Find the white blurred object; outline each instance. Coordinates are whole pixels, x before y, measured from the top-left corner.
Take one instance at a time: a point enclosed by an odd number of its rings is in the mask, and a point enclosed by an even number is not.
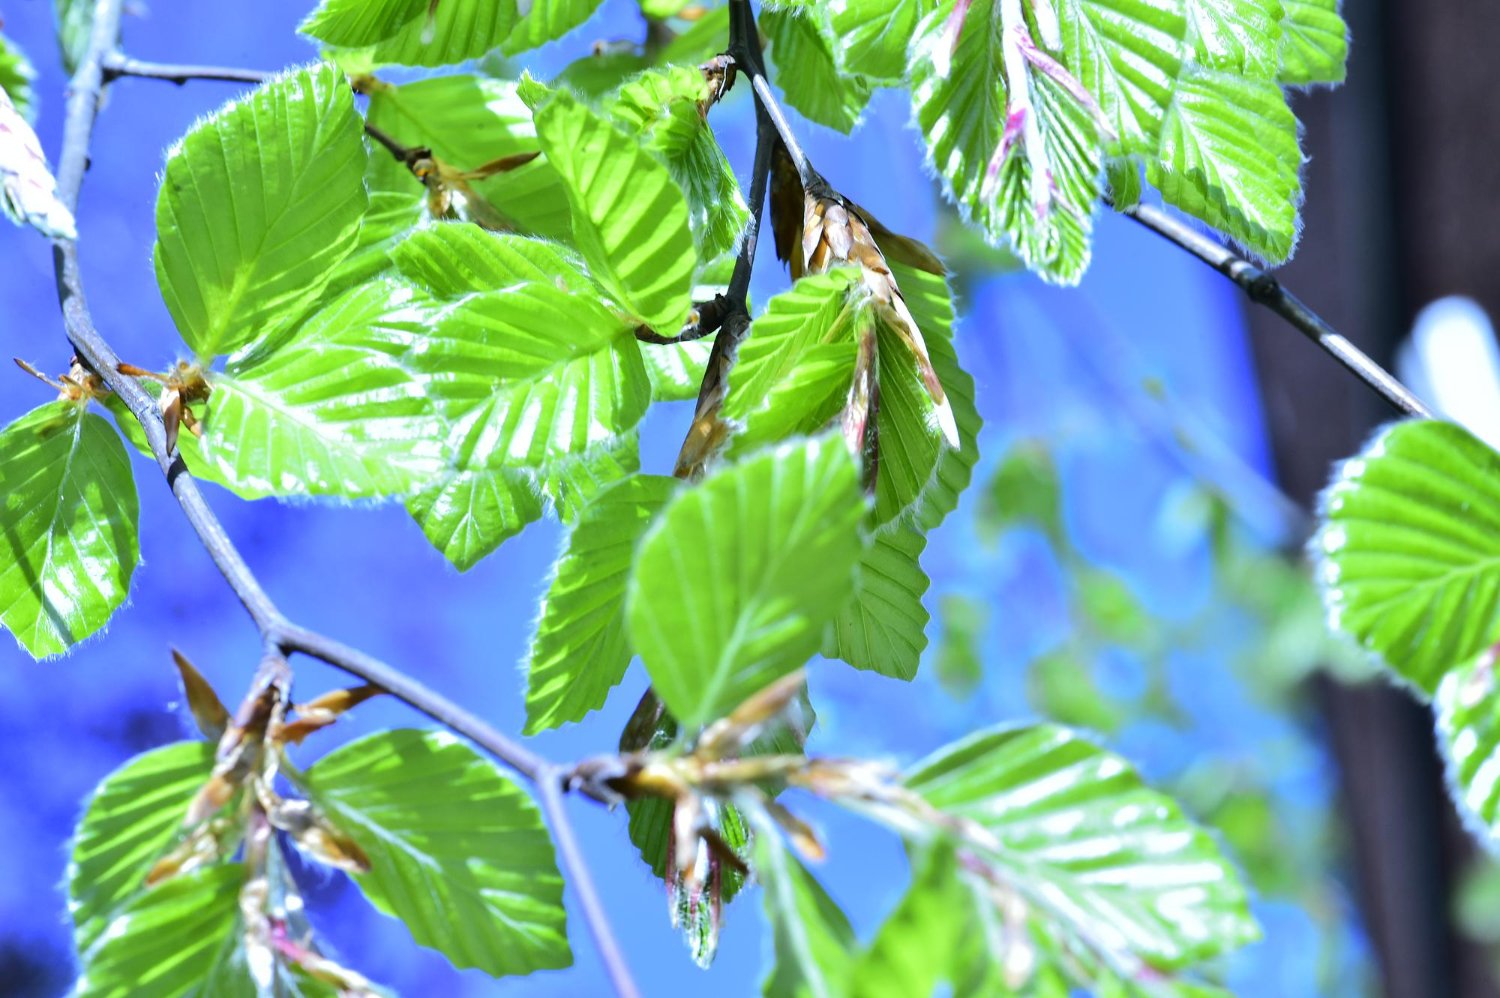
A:
[[[1461,424],[1494,447],[1500,450],[1500,350],[1491,320],[1482,307],[1470,298],[1454,295],[1431,302],[1419,313],[1410,337],[1400,350],[1398,368],[1401,378],[1442,416]]]

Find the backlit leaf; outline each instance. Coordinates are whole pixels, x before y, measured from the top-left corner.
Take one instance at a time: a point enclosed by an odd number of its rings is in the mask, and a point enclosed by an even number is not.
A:
[[[1348,27],[1338,12],[1340,0],[1280,0],[1285,15],[1281,23],[1282,32],[1280,81],[1290,85],[1304,85],[1321,83],[1340,83],[1345,79],[1348,50]]]

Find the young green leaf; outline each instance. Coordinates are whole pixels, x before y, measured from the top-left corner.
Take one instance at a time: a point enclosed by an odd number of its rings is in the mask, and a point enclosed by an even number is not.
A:
[[[921,601],[931,582],[917,561],[926,545],[926,534],[909,525],[877,535],[860,560],[855,598],[837,613],[825,636],[822,653],[827,657],[841,659],[854,667],[905,681],[915,678],[927,642],[926,628],[931,618]]]
[[[35,409],[0,431],[0,532],[4,536],[6,556],[0,562],[0,622],[35,659],[57,656],[102,628],[127,596],[131,577],[138,561],[138,503],[128,459],[121,440],[104,418],[89,413],[84,405],[61,400]]]
[[[605,488],[640,471],[639,437],[638,430],[632,430],[620,436],[606,440],[579,453],[547,462],[542,468],[541,481],[543,492],[559,519],[566,523],[574,523],[597,495]]]
[[[312,796],[372,859],[371,871],[355,876],[367,898],[381,911],[403,921],[418,943],[438,949],[458,967],[478,967],[495,976],[567,967],[572,959],[566,936],[562,887],[548,834],[535,805],[513,781],[472,749],[443,732],[400,730],[375,734],[350,743],[318,761],[302,778]]]
[[[406,25],[423,16],[427,10],[430,0],[323,0],[320,4],[299,26],[299,31],[329,45],[351,47],[371,45],[389,38]]]
[[[710,83],[700,69],[683,66],[671,66],[642,74],[621,85],[605,103],[605,110],[630,133],[638,135],[663,163],[688,199],[690,219],[700,258],[710,260],[732,251],[750,216],[733,171],[709,128],[705,111],[710,95]]]
[[[968,836],[966,842],[1060,938],[1074,942],[1126,977],[1176,969],[1223,953],[1258,937],[1242,881],[1210,835],[1192,823],[1171,799],[1148,788],[1124,761],[1060,727],[1040,726],[995,728],[978,732],[938,751],[912,768],[906,783],[942,812],[977,824],[989,841]]]
[[[538,137],[548,159],[561,175],[571,203],[574,239],[595,278],[615,300],[645,325],[670,334],[680,327],[689,310],[696,259],[686,200],[665,166],[607,120],[566,93],[558,91],[534,112]]]
[[[256,992],[249,975],[235,979],[221,973],[224,966],[234,960],[239,946],[239,896],[246,872],[240,864],[217,864],[172,880],[138,896],[123,908],[93,949],[84,955],[83,967],[74,992],[79,998],[183,998],[211,994],[234,998],[248,998]],[[239,986],[226,993],[223,986],[231,981]],[[210,981],[220,981],[220,987],[210,986]]]
[[[330,271],[354,249],[368,199],[361,178],[365,161],[361,124],[343,74],[327,65],[281,75],[202,121],[170,151],[157,204],[155,266],[163,297],[185,342],[203,361],[231,352],[258,339],[271,338],[295,324],[326,284]]]
[[[1281,23],[1280,82],[1290,85],[1331,84],[1341,83],[1345,79],[1348,50],[1348,28],[1338,11],[1339,0],[1280,0],[1285,13]]]
[[[606,489],[585,507],[566,540],[543,603],[529,654],[526,734],[531,735],[569,721],[576,721],[603,705],[611,689],[622,680],[633,654],[625,632],[625,602],[627,585],[639,541],[674,492],[676,480],[638,474]]]
[[[467,571],[528,525],[542,518],[545,505],[540,486],[533,475],[522,468],[481,468],[471,470],[451,469],[407,501],[407,509],[434,547],[460,571]]]
[[[1186,0],[1188,27],[1188,42],[1198,63],[1209,68],[1235,73],[1250,78],[1276,80],[1280,69],[1283,8],[1280,0]]]
[[[712,347],[712,338],[706,338],[668,345],[642,344],[641,351],[652,389],[652,396],[655,401],[691,401],[697,399]]]
[[[1445,672],[1433,698],[1441,753],[1446,761],[1453,797],[1477,822],[1490,843],[1500,839],[1500,782],[1496,778],[1496,768],[1500,763],[1500,699],[1497,695],[1494,648],[1490,648],[1468,661]]]
[[[1148,177],[1168,201],[1220,229],[1249,250],[1279,264],[1291,255],[1299,235],[1302,192],[1299,174],[1302,161],[1297,124],[1280,86],[1272,80],[1252,80],[1196,66],[1183,70],[1162,132],[1159,159],[1148,166]]]
[[[50,238],[76,238],[73,214],[58,196],[55,179],[50,171],[36,134],[6,91],[0,88],[0,208],[15,224],[31,226]]]
[[[851,992],[861,998],[907,998],[918,995],[931,996],[940,983],[953,981],[960,949],[968,932],[966,889],[960,880],[958,863],[953,849],[947,843],[937,843],[915,856],[910,884],[894,911],[888,916],[872,943],[854,960]],[[977,992],[957,991],[960,995]]]
[[[124,904],[144,889],[145,879],[153,864],[177,836],[193,797],[212,773],[214,746],[202,741],[173,743],[135,757],[106,777],[94,791],[76,831],[67,872],[69,906],[74,926],[75,948],[80,955],[89,951]]]
[[[373,46],[340,54],[340,60],[352,71],[366,71],[383,65],[421,66],[428,67],[443,66],[480,58],[501,46],[515,27],[519,15],[517,0],[442,0],[432,10],[431,18],[424,15],[408,23],[394,34]]]
[[[1190,52],[1185,43],[1188,30],[1183,0],[1059,0],[1058,6],[1063,62],[1096,100],[1115,137],[1111,151],[1153,156],[1174,85]]]
[[[812,874],[790,852],[773,824],[756,828],[754,868],[763,888],[764,909],[770,925],[773,963],[761,987],[766,998],[841,998],[849,993],[852,959],[857,943],[847,917]]]
[[[504,43],[503,50],[508,56],[532,49],[563,36],[589,19],[600,6],[601,0],[533,0],[520,6],[524,13]]]
[[[472,170],[497,160],[540,150],[529,108],[517,97],[517,84],[511,81],[463,75],[444,75],[395,86],[378,86],[371,95],[367,120],[410,147],[429,147],[441,161],[459,170]],[[518,168],[470,184],[521,232],[552,238],[570,237],[569,203],[556,169],[542,157]],[[404,194],[415,204],[425,201],[424,187],[405,165],[395,160],[385,149],[376,146],[371,149],[367,177],[371,190]],[[440,10],[455,2],[444,0]]]
[[[34,91],[35,71],[28,58],[13,40],[0,34],[0,88],[8,95],[16,110],[27,123],[34,123],[36,114],[36,96]]]
[[[777,73],[776,78],[789,104],[810,120],[848,134],[857,126],[870,99],[871,89],[868,81],[858,74],[841,69],[836,59],[834,46],[837,38],[827,10],[820,5],[810,5],[802,11],[767,9],[761,13],[760,26],[766,37]]]
[[[1414,421],[1392,425],[1377,435],[1359,456],[1340,467],[1322,500],[1322,526],[1312,545],[1321,561],[1319,578],[1332,625],[1381,657],[1396,673],[1430,696],[1448,674],[1500,639],[1500,455],[1463,428],[1444,422]]]
[[[925,8],[925,0],[830,0],[828,6],[833,38],[837,41],[841,64],[845,70],[884,84],[898,83],[905,77],[907,46],[915,34],[919,19]]]
[[[224,480],[247,491],[268,494],[364,498],[407,495],[441,472],[445,462],[442,424],[420,376],[406,366],[405,357],[424,336],[431,314],[430,304],[401,283],[385,280],[358,286],[329,303],[303,323],[289,341],[229,364],[224,374],[213,377],[202,449]]]
[[[824,628],[852,592],[854,566],[862,549],[858,525],[865,511],[852,458],[840,438],[824,438],[783,445],[721,470],[671,502],[641,544],[628,588],[626,615],[631,639],[669,711],[689,730],[717,718],[760,689],[800,667],[818,649]]]
[[[403,276],[438,299],[453,301],[473,294],[496,291],[529,282],[557,282],[569,292],[597,296],[597,290],[581,269],[576,257],[559,244],[531,238],[489,232],[472,223],[442,222],[419,229],[391,248],[391,261]]]

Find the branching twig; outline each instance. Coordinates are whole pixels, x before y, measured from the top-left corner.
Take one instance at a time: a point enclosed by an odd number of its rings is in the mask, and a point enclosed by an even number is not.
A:
[[[1327,323],[1293,294],[1282,287],[1274,276],[1158,208],[1147,205],[1137,205],[1123,210],[1126,215],[1215,268],[1244,290],[1253,302],[1269,308],[1335,359],[1342,366],[1397,409],[1410,416],[1434,419],[1434,414],[1413,392]]]
[[[126,57],[120,53],[111,51],[105,55],[102,61],[103,78],[106,83],[125,76],[157,79],[181,85],[192,80],[215,80],[219,81],[257,84],[263,82],[273,74],[264,71],[240,68],[202,65],[178,65],[149,62]]]
[[[640,992],[632,977],[622,949],[613,932],[610,920],[599,895],[586,859],[580,847],[567,814],[563,792],[567,786],[560,771],[548,767],[536,785],[541,807],[552,827],[560,861],[567,874],[568,883],[576,893],[584,917],[616,994],[624,998],[639,998]]]

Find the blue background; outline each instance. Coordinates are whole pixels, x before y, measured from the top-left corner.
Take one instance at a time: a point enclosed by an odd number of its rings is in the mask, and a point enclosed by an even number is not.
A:
[[[1194,481],[1167,425],[1121,418],[1118,403],[1157,385],[1174,420],[1194,424],[1202,442],[1254,472],[1268,467],[1266,448],[1235,290],[1212,272],[1120,218],[1100,218],[1094,265],[1081,289],[1056,290],[1022,274],[979,281],[963,302],[959,346],[986,418],[980,481],[1017,436],[1050,438],[1067,486],[1066,527],[1087,557],[1122,574],[1151,612],[1180,621],[1204,610],[1213,582],[1207,534],[1178,502]],[[258,637],[183,521],[153,464],[137,460],[143,558],[129,602],[107,629],[64,660],[36,663],[5,641],[0,660],[0,994],[50,996],[65,992],[73,975],[62,888],[68,833],[90,788],[134,752],[190,735],[168,650],[181,648],[233,703],[258,662]],[[275,601],[296,619],[391,661],[510,732],[523,726],[521,657],[559,531],[539,523],[462,577],[433,551],[400,507],[246,503],[210,488],[214,508]],[[975,541],[972,489],[961,512],[934,539],[923,562],[934,579],[929,609],[950,591],[980,597],[989,607],[983,688],[962,703],[939,690],[928,667],[913,686],[826,664],[812,670],[821,723],[810,747],[909,760],[980,724],[1031,716],[1020,667],[1065,629],[1055,558],[1024,531],[994,551]],[[153,207],[164,148],[238,89],[230,84],[123,80],[110,89],[78,215],[84,276],[99,327],[127,361],[162,370],[181,348],[152,276]],[[650,994],[677,994],[706,984],[729,996],[756,992],[764,960],[757,897],[737,902],[709,978],[692,965],[667,919],[665,892],[638,860],[619,816],[579,803],[572,809],[630,960]],[[1115,745],[1157,780],[1179,775],[1187,760],[1206,752],[1252,759],[1268,739],[1293,738],[1300,747],[1277,798],[1294,808],[1325,808],[1335,778],[1321,749],[1285,718],[1249,706],[1227,667],[1228,642],[1174,660],[1173,686],[1192,714],[1188,725],[1143,724],[1122,732]],[[369,912],[345,879],[313,872],[308,886],[316,925],[343,958],[375,980],[411,995],[569,995],[601,993],[604,985],[591,942],[573,919],[576,969],[497,983],[414,947],[399,924]],[[219,3],[160,0],[125,26],[125,49],[135,58],[277,68],[315,55],[293,30],[312,0]],[[804,123],[810,154],[836,184],[898,231],[930,238],[938,216],[901,95],[882,93],[852,140]],[[0,230],[0,350],[55,373],[68,366],[48,247],[33,232]],[[811,804],[833,852],[819,873],[867,937],[901,890],[904,859],[895,839]],[[1232,979],[1243,994],[1315,995],[1320,939],[1302,908],[1271,899],[1257,905],[1269,937],[1232,962]],[[50,157],[59,149],[64,82],[44,0],[8,0],[4,29],[37,63],[41,137]],[[601,718],[533,740],[538,750],[559,761],[608,749],[646,682],[637,666]],[[609,0],[589,26],[534,59],[541,71],[557,70],[599,38],[640,37],[633,3]],[[668,471],[688,415],[680,404],[654,412],[643,431],[645,471]],[[736,92],[713,120],[732,162],[743,169],[750,159],[749,93]],[[369,730],[422,722],[400,706],[376,701],[311,747],[315,753]],[[48,391],[7,366],[0,374],[0,422],[47,400]],[[1280,514],[1257,487],[1243,489],[1235,505],[1249,529],[1269,543],[1279,539]],[[757,270],[754,298],[762,302],[786,281],[768,251]],[[326,668],[298,662],[302,694],[343,682]],[[1144,680],[1127,659],[1103,672],[1126,692]]]

